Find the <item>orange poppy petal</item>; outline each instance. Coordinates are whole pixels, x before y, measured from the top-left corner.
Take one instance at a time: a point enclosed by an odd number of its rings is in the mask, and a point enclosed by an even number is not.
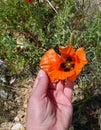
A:
[[[68,57],[66,56],[71,56],[71,58],[74,54],[75,56],[75,52],[72,46],[68,45],[70,46],[62,47],[61,48],[60,46],[59,51],[64,58]]]
[[[47,51],[41,59],[40,64],[41,69],[42,69],[47,73],[50,78],[51,81],[53,82],[59,80],[63,80],[67,78],[68,77],[70,77],[75,73],[72,69],[70,72],[66,72],[63,70],[61,70],[60,65],[62,62],[63,64],[63,61],[61,57],[52,49],[48,50],[50,51]]]
[[[55,49],[51,49],[45,53],[40,62],[41,69],[42,69],[47,73],[50,78],[51,81],[53,82],[59,80],[63,80],[67,78],[72,81],[75,81],[78,75],[81,71],[84,65],[88,63],[87,58],[86,60],[84,49],[82,48],[80,48],[75,52],[72,46],[67,46],[69,47],[60,47],[59,50],[61,54],[64,57],[59,57],[61,56],[57,54],[54,50]],[[71,57],[73,60],[74,68],[73,68],[69,71],[65,71],[64,69],[60,67],[62,62],[63,64],[64,62],[68,56],[72,56]]]
[[[76,54],[82,63],[87,64],[88,62],[86,58],[86,54],[85,53],[84,48],[79,48],[78,50],[77,48]]]
[[[76,52],[77,57],[78,61],[76,61],[74,69],[76,73],[76,76],[80,73],[84,65],[88,63],[88,62],[85,55],[84,48],[79,48]]]
[[[68,81],[69,80],[74,82],[76,80],[77,76],[77,75],[75,74],[70,77],[68,77]]]
[[[48,73],[50,73],[52,71],[58,70],[60,67],[60,65],[63,61],[59,55],[53,50],[55,49],[51,49],[47,51],[41,59],[40,64],[41,68]]]
[[[58,71],[51,72],[50,71],[49,76],[52,82],[59,80],[63,80],[72,76],[75,75],[75,71],[74,70],[68,71],[70,72],[65,72],[62,70],[56,70]],[[71,79],[71,81],[72,81],[72,80]]]
[[[33,0],[25,0],[25,2],[27,2],[31,4],[32,4]]]

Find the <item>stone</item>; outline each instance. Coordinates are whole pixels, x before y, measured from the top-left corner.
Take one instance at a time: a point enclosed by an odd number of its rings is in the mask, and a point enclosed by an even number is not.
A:
[[[14,125],[13,126],[11,129],[12,130],[25,130],[22,124],[21,123],[17,123]]]
[[[6,80],[5,75],[1,75],[3,76],[0,76],[0,82],[2,82],[2,84],[6,84]]]
[[[84,95],[80,95],[79,98],[81,100],[85,99],[84,98]]]
[[[78,89],[80,87],[78,85],[74,85],[74,89]]]
[[[72,98],[72,102],[78,101],[76,100],[79,99],[75,96],[73,97]]]
[[[26,109],[27,108],[27,104],[26,103],[22,106]]]
[[[0,125],[0,130],[11,130],[12,124],[12,122],[5,122],[1,124]]]
[[[8,93],[7,94],[4,90],[0,90],[0,97],[3,99],[7,99]]]
[[[14,118],[15,122],[19,122],[19,117],[17,116]]]
[[[10,85],[14,84],[16,80],[16,78],[12,78],[9,83],[10,83]]]
[[[6,82],[6,76],[5,78],[6,72],[7,67],[5,63],[5,62],[0,59],[0,81],[2,85],[6,84],[7,80]]]

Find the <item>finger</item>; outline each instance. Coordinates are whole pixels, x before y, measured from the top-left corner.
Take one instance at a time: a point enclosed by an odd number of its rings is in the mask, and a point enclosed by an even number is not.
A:
[[[58,105],[59,109],[60,107],[64,107],[60,105],[71,106],[71,104],[70,99],[69,101],[66,95],[65,95],[63,91],[58,91],[55,96],[56,96],[55,101],[56,99],[57,104],[61,106],[59,107]]]
[[[59,81],[56,86],[56,90],[59,91],[63,91],[64,87],[64,81]]]
[[[66,80],[64,91],[64,93],[69,100],[71,101],[72,97],[73,85],[74,83],[72,81]]]
[[[58,93],[61,92],[63,93],[64,85],[65,87],[64,81],[59,81],[57,82],[55,88],[56,86],[56,89],[53,93],[54,97],[56,98]]]
[[[40,70],[38,75],[37,78],[38,80],[34,94],[38,97],[40,98],[41,97],[46,95],[47,93],[47,92],[49,81],[47,74],[42,70]]]
[[[67,79],[65,81],[65,87],[69,87],[69,88],[73,89],[74,84],[75,83]]]
[[[56,81],[55,83],[50,82],[49,85],[49,90],[55,90],[56,88],[56,83],[57,85]]]
[[[30,95],[33,95],[38,83],[38,78],[36,78],[33,85],[32,94]]]
[[[36,78],[34,82],[33,88],[36,88],[38,83],[38,78]]]

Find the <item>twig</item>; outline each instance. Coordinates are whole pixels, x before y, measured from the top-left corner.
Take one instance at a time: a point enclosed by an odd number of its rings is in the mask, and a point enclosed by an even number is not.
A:
[[[58,13],[56,9],[54,7],[49,0],[46,0],[48,3],[56,13]]]

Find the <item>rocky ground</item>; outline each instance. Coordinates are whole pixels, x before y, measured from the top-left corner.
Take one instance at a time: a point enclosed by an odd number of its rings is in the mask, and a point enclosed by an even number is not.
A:
[[[26,121],[26,113],[27,103],[32,89],[33,79],[29,78],[31,79],[27,79],[21,83],[17,83],[15,88],[15,86],[13,86],[14,88],[13,92],[15,93],[14,98],[14,100],[9,100],[4,102],[4,108],[7,108],[9,110],[7,116],[9,116],[9,119],[12,115],[13,117],[13,118],[11,122],[9,121],[8,123],[8,121],[1,124],[0,125],[0,130],[23,130],[25,129]]]
[[[0,130],[25,130],[26,128],[26,110],[28,102],[28,100],[31,94],[33,84],[33,80],[34,79],[30,78],[23,81],[24,82],[17,83],[12,87],[14,88],[13,91],[15,93],[14,100],[10,101],[12,100],[9,101],[9,100],[5,102],[4,103],[4,108],[7,108],[9,111],[7,115],[8,116],[10,117],[12,115],[14,116],[11,122],[10,121],[6,122],[0,124]],[[84,97],[81,90],[80,89],[76,84],[74,88],[75,90],[75,95],[73,92],[74,97],[73,95],[73,103],[76,99],[76,101],[78,100],[82,100]],[[71,127],[71,130],[74,128],[72,127]],[[79,96],[75,96],[77,95],[79,94]]]

